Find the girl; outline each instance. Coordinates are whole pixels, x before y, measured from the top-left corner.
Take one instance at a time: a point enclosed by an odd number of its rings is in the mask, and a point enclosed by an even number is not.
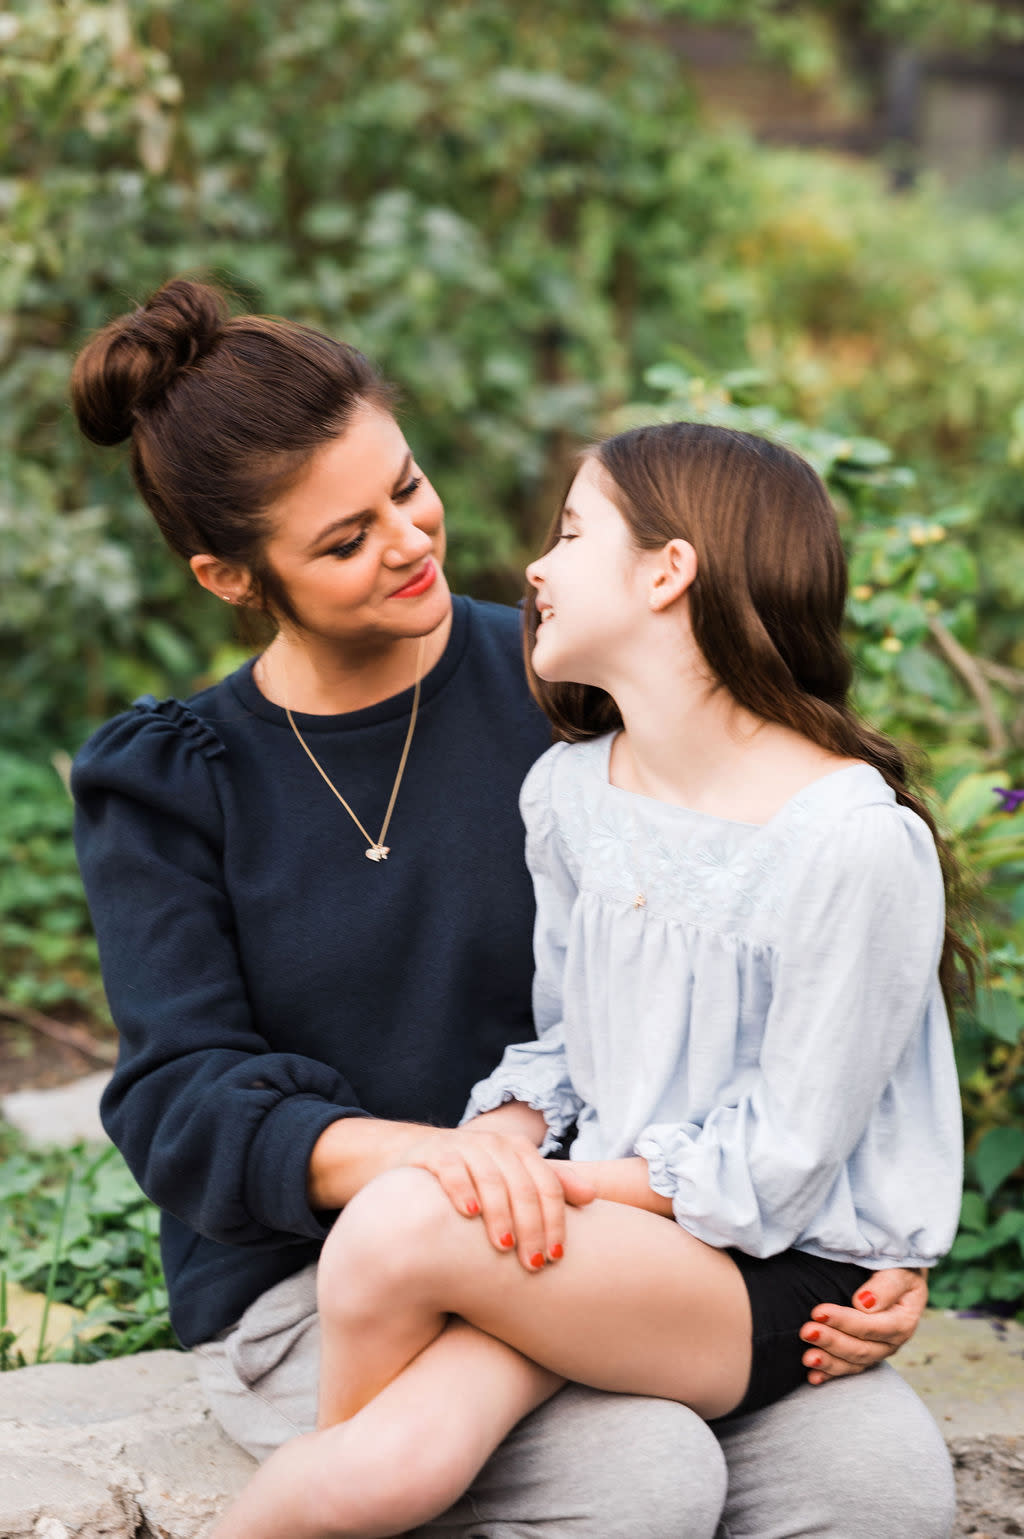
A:
[[[315,1425],[321,1330],[315,1289],[320,1251],[337,1211],[384,1171],[435,1172],[487,1234],[502,1265],[529,1269],[540,1246],[560,1244],[564,1168],[538,1157],[542,1118],[513,1106],[455,1128],[473,1083],[532,1029],[530,939],[534,907],[514,798],[551,735],[525,684],[516,611],[448,594],[443,509],[392,413],[392,395],[361,354],[318,332],[263,316],[231,316],[216,290],[179,278],[93,337],[76,363],[72,397],[82,431],[101,445],[129,440],[138,488],[169,544],[213,597],[272,622],[273,640],[234,674],[185,701],[144,699],[102,727],[75,758],[76,838],[120,1043],[119,1063],[102,1105],[106,1127],[161,1212],[161,1245],[173,1323],[222,1426],[258,1459]],[[435,1534],[560,1536],[567,1513],[579,1539],[712,1539],[722,1508],[736,1533],[794,1535],[856,1514],[859,1528],[941,1539],[951,1498],[950,1462],[932,1421],[897,1375],[885,1369],[832,1392],[809,1389],[713,1432],[682,1404],[569,1386],[515,1428]],[[926,1291],[919,1277],[895,1268],[876,1278],[867,1309],[819,1308],[802,1327],[813,1382],[879,1362],[911,1334]],[[340,1522],[352,1471],[397,1429],[419,1427],[382,1396],[361,1417],[299,1441],[313,1456],[283,1483],[281,1533],[324,1532],[299,1520],[303,1507]],[[798,1445],[830,1470],[828,1483],[788,1482],[775,1451]],[[865,1483],[859,1451],[868,1437],[895,1451]],[[475,1414],[467,1380],[449,1410]],[[594,1183],[577,1174],[573,1200],[592,1197]],[[541,1190],[551,1234],[536,1237]],[[416,1379],[400,1374],[395,1390],[417,1394]],[[519,1236],[516,1264],[501,1242]],[[479,1446],[499,1434],[492,1415]]]
[[[537,901],[534,1002],[538,1041],[514,1046],[470,1097],[469,1127],[522,1133],[548,1148],[576,1121],[580,1130],[561,1174],[567,1197],[585,1174],[599,1200],[569,1209],[544,1186],[524,1205],[519,1173],[506,1177],[509,1224],[468,1160],[428,1174],[408,1169],[373,1180],[348,1205],[325,1244],[318,1277],[323,1328],[320,1428],[334,1428],[338,1479],[332,1492],[314,1474],[315,1445],[292,1444],[267,1466],[217,1535],[394,1534],[448,1505],[512,1425],[569,1379],[607,1390],[674,1398],[711,1420],[750,1412],[793,1390],[802,1376],[796,1334],[810,1298],[841,1299],[883,1266],[930,1266],[951,1243],[958,1216],[961,1155],[959,1097],[943,994],[958,944],[945,928],[943,881],[930,817],[909,792],[898,750],[857,722],[846,700],[851,674],[840,643],[846,572],[834,516],[821,480],[792,452],[736,432],[682,423],[625,433],[584,456],[546,554],[527,570],[535,594],[528,652],[537,694],[563,738],[529,773],[520,798]],[[486,1197],[492,1244],[471,1220]],[[368,1408],[384,1439],[365,1442]]]

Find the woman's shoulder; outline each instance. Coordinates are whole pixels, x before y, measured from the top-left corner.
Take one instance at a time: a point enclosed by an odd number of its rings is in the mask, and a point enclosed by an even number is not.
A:
[[[217,714],[212,704],[223,688],[222,684],[187,700],[144,695],[93,733],[75,756],[72,771],[72,788],[76,798],[100,787],[140,795],[147,786],[178,794],[208,779],[208,764],[224,753],[224,743],[211,718]]]

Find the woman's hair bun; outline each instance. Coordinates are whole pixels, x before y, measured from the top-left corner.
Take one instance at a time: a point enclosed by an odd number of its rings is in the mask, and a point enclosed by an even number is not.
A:
[[[176,277],[156,292],[143,306],[110,322],[89,341],[76,360],[71,379],[71,406],[82,431],[91,441],[108,446],[129,438],[139,414],[157,404],[182,370],[197,363],[219,340],[230,314],[226,299],[217,289],[194,280]]]

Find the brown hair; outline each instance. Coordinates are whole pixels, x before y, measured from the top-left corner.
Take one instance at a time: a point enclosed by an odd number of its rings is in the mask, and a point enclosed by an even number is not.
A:
[[[861,721],[848,702],[853,670],[841,634],[847,587],[846,560],[827,488],[806,460],[780,445],[739,431],[703,424],[678,422],[633,429],[590,447],[581,458],[596,461],[610,484],[606,492],[622,515],[637,548],[652,551],[679,537],[694,545],[698,570],[688,593],[692,633],[716,684],[757,717],[789,727],[835,754],[868,762],[882,774],[900,804],[912,809],[929,826],[940,855],[950,912],[959,905],[959,874],[926,804],[911,790],[908,757],[896,744]],[[532,691],[562,740],[579,741],[623,725],[613,698],[596,686],[547,682],[536,676],[530,661],[538,620],[535,602],[526,602],[526,663]],[[950,1006],[958,959],[973,978],[973,954],[948,923],[939,974]],[[560,530],[560,513],[549,532],[544,551],[553,547]]]
[[[248,315],[232,317],[224,293],[207,284],[179,276],[166,284],[139,308],[110,322],[89,341],[76,360],[71,379],[72,406],[82,432],[95,443],[108,446],[132,438],[132,475],[170,548],[186,559],[203,552],[248,569],[252,577],[251,598],[256,607],[294,620],[290,600],[261,554],[270,529],[267,508],[298,478],[317,449],[342,433],[361,403],[391,411],[395,395],[360,352],[313,329],[273,317]]]

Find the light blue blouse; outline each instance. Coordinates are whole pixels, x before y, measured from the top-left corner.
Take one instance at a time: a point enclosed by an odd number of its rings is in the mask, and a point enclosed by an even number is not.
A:
[[[652,1189],[670,1198],[679,1224],[714,1247],[732,1246],[762,1258],[794,1245],[813,1254],[874,1267],[931,1265],[951,1246],[959,1216],[963,1128],[951,1037],[937,975],[944,925],[943,886],[934,842],[923,820],[899,805],[880,773],[865,764],[836,770],[798,793],[764,826],[735,822],[628,793],[609,784],[609,735],[578,745],[557,744],[531,768],[520,797],[537,900],[534,1000],[537,1041],[509,1046],[497,1070],[473,1088],[466,1118],[515,1099],[542,1111],[550,1131],[543,1152],[577,1119],[573,1159],[605,1159],[640,1154],[648,1161]]]

